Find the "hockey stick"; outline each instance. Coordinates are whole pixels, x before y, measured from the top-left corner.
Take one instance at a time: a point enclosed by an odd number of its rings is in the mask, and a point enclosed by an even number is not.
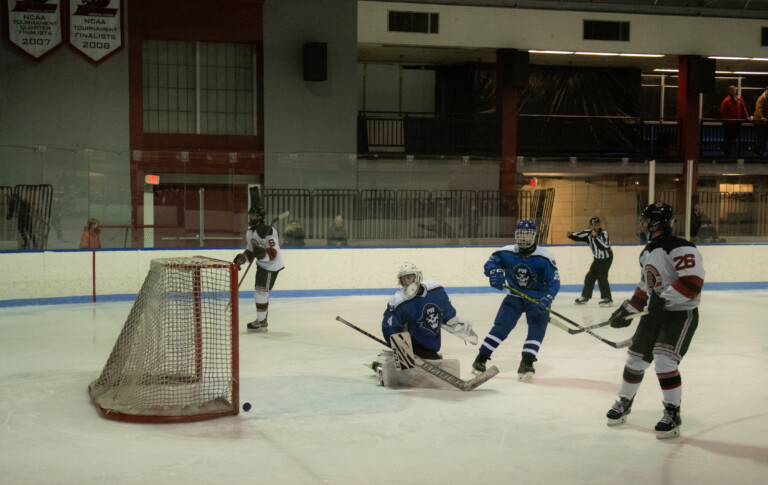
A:
[[[272,226],[277,222],[284,219],[290,215],[290,211],[286,210],[278,215],[278,216],[274,218],[270,224],[270,226]]]
[[[465,381],[458,377],[430,363],[425,361],[419,357],[411,354],[413,358],[413,363],[417,366],[441,380],[462,391],[470,391],[484,383],[499,373],[498,367],[493,366],[469,381]],[[336,320],[365,335],[386,347],[391,347],[384,341],[353,324],[337,315]],[[396,354],[402,349],[398,348]]]
[[[574,326],[576,326],[578,330],[571,329],[567,329],[569,333],[576,333],[580,333],[585,330],[585,327],[577,323],[562,315],[548,307],[544,308],[557,317],[569,323]],[[529,297],[529,296],[510,286],[506,283],[504,283],[504,287],[508,289],[518,295],[531,302],[538,304],[538,301]],[[574,330],[573,332],[570,330]]]
[[[623,348],[629,346],[632,342],[632,338],[617,342],[609,340],[593,332],[587,328],[565,317],[548,307],[545,307],[546,310],[561,319],[578,328],[578,332],[571,332],[571,330],[563,325],[554,324],[560,328],[565,330],[570,334],[583,332],[601,341],[614,348]],[[527,300],[538,305],[538,301],[521,292],[505,283],[504,287]]]
[[[603,322],[584,327],[580,329],[568,329],[569,334],[575,334],[584,332],[584,331],[602,327],[607,326],[612,322],[608,320]],[[648,313],[647,311],[644,311],[632,314],[622,317],[629,320],[647,315]]]
[[[238,290],[239,289],[249,270],[253,262],[253,261],[254,260],[250,261],[239,282],[238,286]]]

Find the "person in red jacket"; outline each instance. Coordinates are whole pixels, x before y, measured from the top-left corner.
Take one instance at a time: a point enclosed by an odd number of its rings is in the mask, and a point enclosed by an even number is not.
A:
[[[749,120],[749,115],[742,98],[737,95],[737,86],[729,86],[728,94],[721,103],[720,110],[720,117],[723,121],[723,141],[722,152],[727,156],[731,156],[736,141],[739,137],[741,126],[741,121],[735,120]]]
[[[79,248],[82,249],[100,249],[101,247],[100,234],[101,230],[99,227],[100,221],[96,218],[89,218],[86,226],[84,226],[84,231],[81,237]]]

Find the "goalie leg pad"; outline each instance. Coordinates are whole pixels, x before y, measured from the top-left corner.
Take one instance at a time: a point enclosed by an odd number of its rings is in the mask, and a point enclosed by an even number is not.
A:
[[[397,369],[393,358],[388,362],[382,364],[382,373],[384,386],[388,388],[427,388],[451,390],[456,390],[454,387],[439,379],[428,372],[418,367],[402,370]],[[454,375],[459,375],[460,367],[460,362],[456,359],[442,359],[438,360],[424,360],[443,370]]]

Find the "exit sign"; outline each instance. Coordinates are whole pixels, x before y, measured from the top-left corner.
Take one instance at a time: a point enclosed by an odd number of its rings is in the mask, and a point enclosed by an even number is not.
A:
[[[159,183],[159,176],[157,175],[145,175],[145,183],[153,185],[158,185]]]

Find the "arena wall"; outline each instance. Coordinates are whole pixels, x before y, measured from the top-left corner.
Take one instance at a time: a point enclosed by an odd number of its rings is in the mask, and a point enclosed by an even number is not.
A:
[[[483,273],[483,264],[498,246],[469,247],[334,248],[290,248],[282,250],[286,268],[279,276],[272,297],[306,297],[369,294],[391,294],[396,286],[396,272],[402,262],[411,261],[423,270],[425,278],[435,279],[452,292],[494,292]],[[108,250],[86,251],[75,250],[10,252],[0,253],[0,263],[4,277],[0,283],[0,306],[13,306],[91,302],[96,294],[96,301],[132,300],[138,292],[148,271],[150,261],[155,258],[200,255],[231,261],[236,253],[236,249],[186,250]],[[705,289],[731,290],[768,288],[768,245],[758,244],[700,245],[707,274]],[[579,292],[592,259],[587,245],[556,245],[547,247],[554,255],[560,271],[563,292]],[[609,274],[615,301],[628,297],[639,279],[638,255],[643,247],[637,245],[614,245],[615,258]],[[253,292],[253,267],[241,288],[241,297],[249,297]]]

